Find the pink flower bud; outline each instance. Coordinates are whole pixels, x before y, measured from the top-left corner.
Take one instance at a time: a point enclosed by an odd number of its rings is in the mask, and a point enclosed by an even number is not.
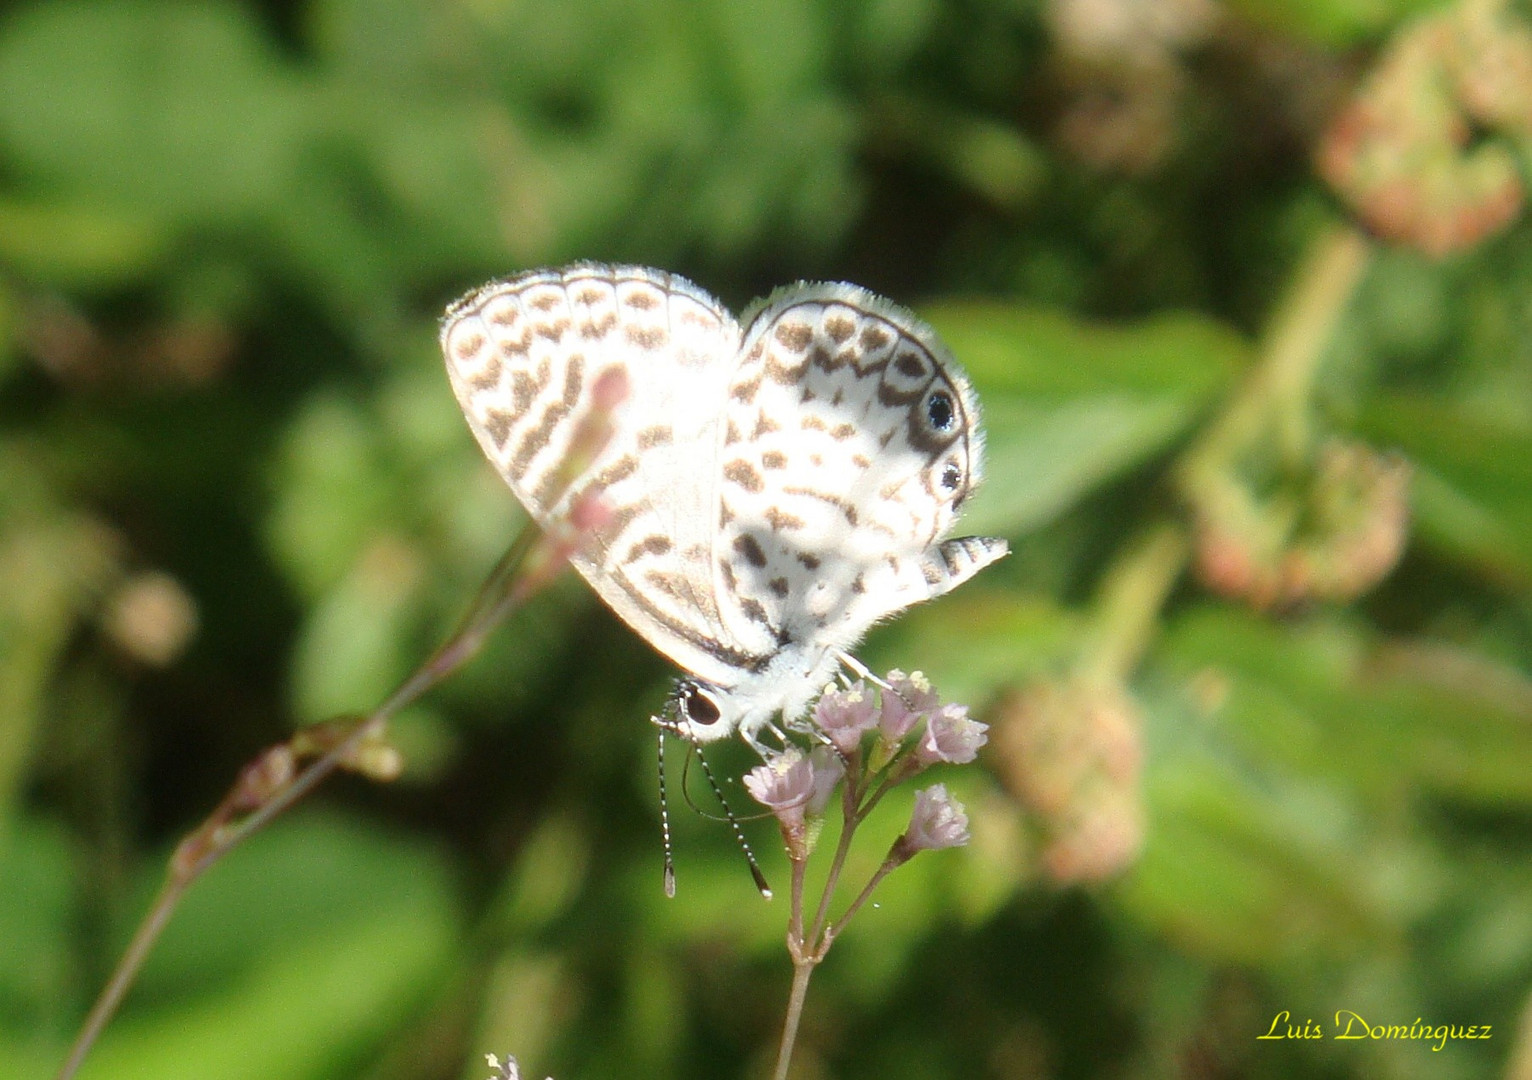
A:
[[[988,726],[969,717],[967,706],[950,704],[943,706],[932,715],[916,749],[916,757],[924,766],[939,762],[962,764],[974,761],[978,751],[987,741]]]
[[[911,820],[900,845],[907,851],[932,850],[966,845],[970,839],[968,818],[962,805],[949,795],[944,784],[938,784],[916,792]]]
[[[900,743],[914,726],[929,715],[938,705],[938,696],[928,679],[919,671],[906,675],[897,668],[887,673],[886,680],[890,688],[883,691],[879,724],[881,734],[886,744]]]

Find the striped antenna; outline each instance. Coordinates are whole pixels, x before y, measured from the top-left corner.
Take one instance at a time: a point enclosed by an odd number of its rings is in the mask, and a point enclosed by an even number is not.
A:
[[[739,822],[728,803],[700,747],[693,745],[697,759],[701,765],[707,780],[715,796],[724,810],[726,819],[746,860],[757,888],[764,899],[771,900],[773,893],[758,864],[740,826]]]
[[[672,839],[668,813],[668,792],[666,779],[665,736],[667,731],[685,739],[684,733],[676,722],[668,717],[652,717],[658,731],[658,751],[657,755],[664,866],[664,885],[666,897],[674,898],[676,891],[676,877],[674,868]],[[710,767],[695,743],[688,739],[688,766],[694,751],[702,767],[708,783],[724,811],[724,815],[747,862],[754,882],[763,899],[772,899],[773,893],[756,860],[737,818],[730,807]],[[683,770],[682,795],[686,795],[685,774]]]
[[[667,898],[674,898],[676,894],[676,881],[673,858],[673,851],[668,811],[665,759],[665,735],[668,725],[656,718],[658,733],[658,761],[659,801],[662,831],[664,868],[664,890]]]

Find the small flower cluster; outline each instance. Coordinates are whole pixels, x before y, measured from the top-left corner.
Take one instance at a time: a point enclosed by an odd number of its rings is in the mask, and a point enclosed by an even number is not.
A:
[[[1041,833],[1040,857],[1043,871],[1057,884],[1098,883],[1121,873],[1138,858],[1147,832],[1143,799],[1143,713],[1127,687],[1116,681],[1075,675],[1043,680],[1005,695],[996,705],[992,760],[997,778],[1027,812]]]
[[[832,747],[821,746],[807,753],[797,747],[790,747],[749,772],[744,779],[745,786],[754,799],[769,810],[777,818],[791,854],[808,855],[809,820],[822,817],[835,789],[845,772],[841,759]]]
[[[1516,4],[1466,2],[1439,6],[1433,13],[1404,25],[1389,41],[1345,104],[1335,110],[1315,155],[1322,176],[1378,237],[1415,247],[1436,259],[1463,252],[1506,230],[1524,210],[1526,191],[1520,164],[1527,115],[1532,108],[1532,26]]]
[[[971,763],[987,740],[988,726],[971,718],[965,706],[940,703],[936,691],[922,674],[893,671],[873,687],[861,681],[842,688],[827,687],[803,732],[817,743],[810,751],[791,745],[748,773],[743,781],[751,795],[777,818],[792,866],[791,909],[786,943],[795,968],[795,993],[784,1030],[777,1075],[783,1077],[795,1038],[807,979],[841,932],[886,875],[919,852],[964,845],[970,840],[966,810],[938,783],[915,793],[912,817],[879,866],[838,919],[830,920],[831,905],[857,829],[890,790],[937,763]],[[843,827],[816,907],[805,907],[806,865],[824,815],[839,791]]]
[[[814,708],[810,733],[821,743],[808,752],[792,745],[745,776],[749,793],[776,817],[795,869],[809,857],[817,831],[815,827],[839,789],[845,823],[830,880],[832,886],[855,830],[889,790],[938,763],[959,764],[971,763],[987,740],[988,726],[970,717],[967,706],[941,703],[933,686],[919,671],[908,675],[896,669],[877,687],[860,681],[843,688],[828,687]],[[832,931],[838,931],[882,876],[920,851],[960,846],[969,842],[968,816],[942,783],[916,792],[911,820],[888,854],[882,868]]]
[[[1269,493],[1253,491],[1237,477],[1238,462],[1186,492],[1195,514],[1196,567],[1204,584],[1225,595],[1241,597],[1258,609],[1286,609],[1309,600],[1349,601],[1377,584],[1399,561],[1408,538],[1410,466],[1403,459],[1354,443],[1332,440],[1320,448],[1310,474]],[[1251,448],[1254,458],[1266,452],[1263,445]]]

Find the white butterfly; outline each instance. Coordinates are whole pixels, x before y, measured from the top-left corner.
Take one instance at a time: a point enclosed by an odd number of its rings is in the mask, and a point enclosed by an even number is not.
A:
[[[613,512],[571,561],[609,606],[650,643],[689,672],[675,695],[677,729],[701,743],[738,731],[760,750],[757,734],[779,712],[789,726],[800,719],[840,663],[867,674],[848,652],[876,621],[950,590],[1008,552],[1004,539],[944,539],[980,476],[981,440],[976,399],[965,377],[929,327],[892,303],[849,284],[800,284],[780,290],[745,313],[744,329],[710,296],[684,279],[653,269],[583,263],[493,282],[451,305],[442,323],[441,343],[456,396],[485,453],[537,522],[559,521],[575,500],[597,493]],[[590,467],[560,492],[559,470],[602,371],[623,368],[631,391],[614,416],[615,433]]]

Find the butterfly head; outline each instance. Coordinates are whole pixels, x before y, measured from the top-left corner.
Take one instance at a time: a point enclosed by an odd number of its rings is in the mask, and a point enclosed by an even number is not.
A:
[[[724,691],[700,680],[688,677],[678,681],[671,697],[669,712],[671,722],[668,726],[677,734],[693,743],[709,743],[725,737],[738,728],[741,711],[735,701]]]

